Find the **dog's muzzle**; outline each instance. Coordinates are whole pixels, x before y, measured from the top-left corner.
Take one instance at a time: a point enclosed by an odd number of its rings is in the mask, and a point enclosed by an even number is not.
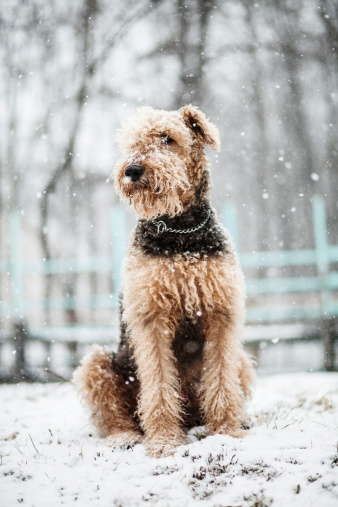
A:
[[[130,165],[132,166],[128,166],[125,170],[125,175],[130,178],[132,182],[136,182],[139,181],[144,172],[144,168],[142,166],[134,165]]]

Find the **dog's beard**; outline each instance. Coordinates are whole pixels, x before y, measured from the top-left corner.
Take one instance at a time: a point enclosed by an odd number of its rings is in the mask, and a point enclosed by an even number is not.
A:
[[[122,198],[132,199],[137,193],[144,191],[148,188],[149,184],[145,177],[143,181],[132,182],[129,178],[123,178],[123,182],[122,186],[119,187],[118,191]]]
[[[133,206],[137,213],[141,218],[149,220],[165,214],[172,216],[182,213],[185,209],[185,205],[190,198],[193,191],[189,183],[185,165],[179,157],[175,157],[171,164],[168,166],[167,159],[160,154],[156,153],[156,157],[147,157],[147,163],[145,171],[140,180],[136,182],[132,182],[129,177],[127,180],[125,174],[126,163],[119,167],[115,181],[116,190],[124,201]]]
[[[165,214],[172,216],[182,213],[184,210],[184,204],[182,201],[179,191],[175,192],[171,191],[161,192],[158,187],[153,189],[138,181],[137,184],[127,184],[120,193],[122,199],[130,205],[132,205],[139,216],[144,219],[149,220]]]
[[[131,203],[139,216],[142,218],[149,220],[165,214],[170,216],[174,216],[183,212],[184,207],[182,202],[177,194],[154,194],[148,190],[136,193],[131,201]]]

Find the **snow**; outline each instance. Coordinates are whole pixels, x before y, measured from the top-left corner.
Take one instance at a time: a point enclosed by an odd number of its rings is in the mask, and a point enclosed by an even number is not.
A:
[[[64,505],[129,507],[141,505],[172,506],[257,506],[311,506],[332,507],[338,504],[338,373],[298,373],[259,377],[253,398],[247,406],[253,426],[245,438],[239,439],[219,435],[203,438],[203,428],[196,428],[187,435],[191,443],[177,449],[174,456],[157,459],[149,458],[141,444],[129,449],[109,448],[97,437],[77,399],[75,389],[70,383],[58,384],[25,384],[0,387],[0,504],[4,507],[19,505],[39,507]]]

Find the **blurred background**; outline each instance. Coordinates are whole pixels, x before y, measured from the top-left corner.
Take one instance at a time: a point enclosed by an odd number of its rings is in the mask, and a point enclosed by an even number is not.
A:
[[[338,136],[338,4],[336,0],[271,0],[265,3],[246,0],[140,0],[136,1],[98,0],[3,0],[0,17],[0,371],[3,381],[67,378],[89,342],[99,342],[114,347],[118,339],[117,299],[121,262],[129,233],[135,223],[135,213],[120,206],[108,179],[119,156],[115,135],[123,119],[134,114],[141,104],[163,109],[176,109],[189,103],[199,106],[219,129],[223,148],[219,154],[209,153],[213,182],[212,203],[234,237],[247,280],[248,310],[245,344],[256,355],[261,373],[294,369],[336,369],[338,297]]]

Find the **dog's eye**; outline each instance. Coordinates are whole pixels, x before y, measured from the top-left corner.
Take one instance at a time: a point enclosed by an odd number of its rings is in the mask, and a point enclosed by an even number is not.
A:
[[[162,141],[164,144],[169,145],[173,143],[175,143],[174,139],[173,139],[170,137],[166,135],[164,137],[163,135]]]

